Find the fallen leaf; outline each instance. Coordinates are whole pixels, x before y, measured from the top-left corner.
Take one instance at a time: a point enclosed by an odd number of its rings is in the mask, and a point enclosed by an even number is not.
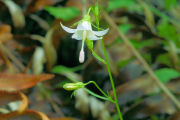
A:
[[[40,10],[44,9],[44,7],[53,5],[54,4],[59,1],[61,0],[31,0],[33,1],[29,4],[25,13],[28,14],[36,12]]]
[[[68,3],[67,1],[66,6],[74,6],[78,8],[80,10],[82,10],[82,6],[83,6],[82,0],[68,0]],[[95,5],[97,1],[95,0],[89,0],[91,1],[87,1],[86,3],[87,9],[90,5],[91,6]],[[108,0],[104,0],[102,1],[98,1],[99,5],[101,5],[101,7],[104,6],[102,7],[106,7],[108,3]]]
[[[7,104],[11,102],[17,101],[21,101],[21,103],[18,109],[14,111],[7,113],[4,114],[0,113],[0,118],[8,119],[9,118],[13,116],[21,114],[27,107],[28,105],[28,100],[27,98],[23,93],[19,92],[12,92],[0,91],[0,99],[1,97],[0,102],[0,104],[1,106]]]
[[[49,120],[78,120],[78,119],[66,117],[62,117],[64,118],[52,118]]]
[[[0,44],[12,39],[13,35],[9,32],[11,32],[11,27],[8,25],[1,25],[0,28]]]
[[[16,115],[11,116],[8,120],[27,120],[25,119],[32,120],[49,120],[49,119],[44,113],[32,110],[28,109],[26,109],[22,114]]]
[[[29,88],[32,87],[37,84],[37,82],[45,81],[46,80],[51,79],[55,76],[51,74],[32,75],[28,74],[5,74],[1,73],[0,76],[0,90],[7,91],[16,91]]]

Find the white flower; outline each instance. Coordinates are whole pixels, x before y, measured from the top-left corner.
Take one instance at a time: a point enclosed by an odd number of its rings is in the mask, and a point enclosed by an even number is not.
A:
[[[61,26],[65,31],[69,33],[73,33],[72,38],[78,40],[82,40],[82,45],[79,58],[80,63],[84,62],[84,43],[86,39],[93,40],[97,40],[102,39],[102,35],[103,36],[107,33],[109,29],[108,29],[101,31],[93,31],[91,25],[92,24],[88,21],[83,21],[79,23],[76,29],[72,29],[65,26],[61,24]]]

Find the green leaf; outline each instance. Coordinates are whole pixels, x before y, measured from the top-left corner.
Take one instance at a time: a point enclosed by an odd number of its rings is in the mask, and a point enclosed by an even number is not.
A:
[[[170,24],[169,24],[167,20],[163,19],[159,25],[157,26],[158,32],[158,34],[162,37],[166,38],[168,40],[172,40],[179,48],[180,46],[179,39],[179,35],[175,27],[176,26],[174,26]]]
[[[168,65],[170,68],[172,65],[173,64],[169,61],[169,57],[170,58],[168,53],[164,53],[166,54],[162,54],[158,56],[156,61],[162,64]]]
[[[109,0],[108,2],[108,6],[107,11],[109,11],[120,8],[125,7],[129,9],[130,10],[135,10],[140,11],[142,9],[141,6],[139,6],[136,2],[136,0]]]
[[[81,70],[82,69],[82,65],[80,66],[75,67],[71,68],[70,68],[63,66],[59,65],[61,66],[57,66],[55,67],[50,71],[53,73],[60,74],[64,76],[70,80],[74,82],[77,82],[81,80],[81,79],[78,74],[74,73],[77,71]]]
[[[132,45],[137,49],[141,49],[148,46],[153,46],[154,44],[154,40],[152,39],[148,39],[150,40],[139,41],[131,40]]]
[[[131,24],[123,24],[122,26],[121,24],[118,28],[125,34],[132,28],[133,28],[133,25]]]
[[[164,20],[168,20],[167,21],[172,23],[178,26],[179,27],[180,26],[179,22],[175,20],[171,17],[166,14],[155,7],[154,7],[151,5],[149,5],[149,7],[154,14],[160,17]]]
[[[71,72],[75,72],[81,69],[82,67],[83,66],[78,66],[71,68],[66,67],[61,65],[57,66],[55,66],[51,71],[51,72],[56,73],[60,73]]]
[[[122,60],[117,62],[118,67],[122,68],[126,66],[131,60],[131,58],[124,60]]]
[[[178,0],[165,0],[165,3],[164,1],[166,9],[168,10],[172,8],[172,7],[176,7],[178,3]]]
[[[174,78],[176,78],[180,76],[180,73],[177,71],[173,69],[167,68],[161,68],[163,69],[156,70],[155,73],[158,78],[164,83],[166,83],[170,80]]]
[[[45,10],[46,10],[57,19],[59,19],[59,18],[65,21],[66,21],[70,20],[78,16],[80,12],[79,11],[76,7],[54,7],[48,6],[50,7],[46,7]]]

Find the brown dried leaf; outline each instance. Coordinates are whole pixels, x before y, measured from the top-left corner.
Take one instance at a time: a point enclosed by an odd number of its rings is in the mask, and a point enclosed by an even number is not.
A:
[[[68,3],[67,1],[66,6],[74,6],[78,8],[80,10],[82,10],[82,0],[75,0],[77,1],[72,0],[68,0]]]
[[[45,81],[46,80],[51,79],[55,76],[51,74],[32,75],[28,74],[0,74],[0,90],[7,91],[16,91],[29,88],[32,87],[37,84],[37,82]]]
[[[25,119],[32,120],[49,120],[49,119],[44,113],[32,110],[28,109],[26,109],[22,114],[16,115],[11,116],[8,120],[27,120]]]
[[[5,63],[8,68],[8,71],[10,73],[14,73],[15,71],[15,69],[13,65],[8,58],[5,53],[3,53],[0,49],[0,59],[1,57],[3,61],[2,65],[3,64]],[[1,73],[6,72],[7,70],[5,67],[2,71],[1,69]]]
[[[0,44],[12,39],[13,35],[9,32],[11,32],[11,27],[8,25],[1,25],[0,28]]]
[[[82,6],[83,6],[82,0],[68,0],[67,4],[65,5],[68,6],[74,6],[78,8],[80,10],[82,10]],[[94,6],[96,4],[97,0],[89,0],[85,3],[87,3],[87,8],[90,6]],[[107,6],[108,2],[108,0],[104,0],[102,1],[100,0],[98,1],[99,5],[103,5],[103,7]]]
[[[9,103],[10,102],[17,101],[21,100],[22,101],[21,104],[18,109],[12,112],[4,114],[0,113],[0,118],[8,119],[9,118],[13,116],[19,115],[20,114],[27,108],[28,104],[28,100],[27,98],[23,93],[19,92],[10,92],[0,91],[0,99],[1,97],[0,101],[0,105],[4,105]]]
[[[2,44],[12,39],[13,37],[14,36],[10,33],[11,31],[11,27],[10,26],[5,24],[6,25],[1,25],[0,28],[0,44]],[[1,49],[0,54],[0,55],[5,64],[7,65],[9,69],[8,68],[8,72],[13,73],[16,71],[12,64],[9,60],[7,54],[5,54]],[[3,69],[6,70],[6,69],[7,68]]]
[[[49,120],[78,120],[78,119],[66,117],[62,117],[64,118],[52,118]]]
[[[44,7],[53,5],[54,4],[60,0],[32,0],[32,1],[28,6],[26,12],[26,14],[33,13],[43,9]]]
[[[180,120],[180,112],[176,112],[176,113],[169,117],[168,120]]]

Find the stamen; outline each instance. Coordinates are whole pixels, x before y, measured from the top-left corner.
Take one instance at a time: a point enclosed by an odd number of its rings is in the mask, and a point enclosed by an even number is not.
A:
[[[84,52],[84,43],[87,36],[87,31],[85,31],[87,30],[83,31],[83,36],[82,45],[79,57],[79,62],[82,63],[84,62],[85,55]]]

